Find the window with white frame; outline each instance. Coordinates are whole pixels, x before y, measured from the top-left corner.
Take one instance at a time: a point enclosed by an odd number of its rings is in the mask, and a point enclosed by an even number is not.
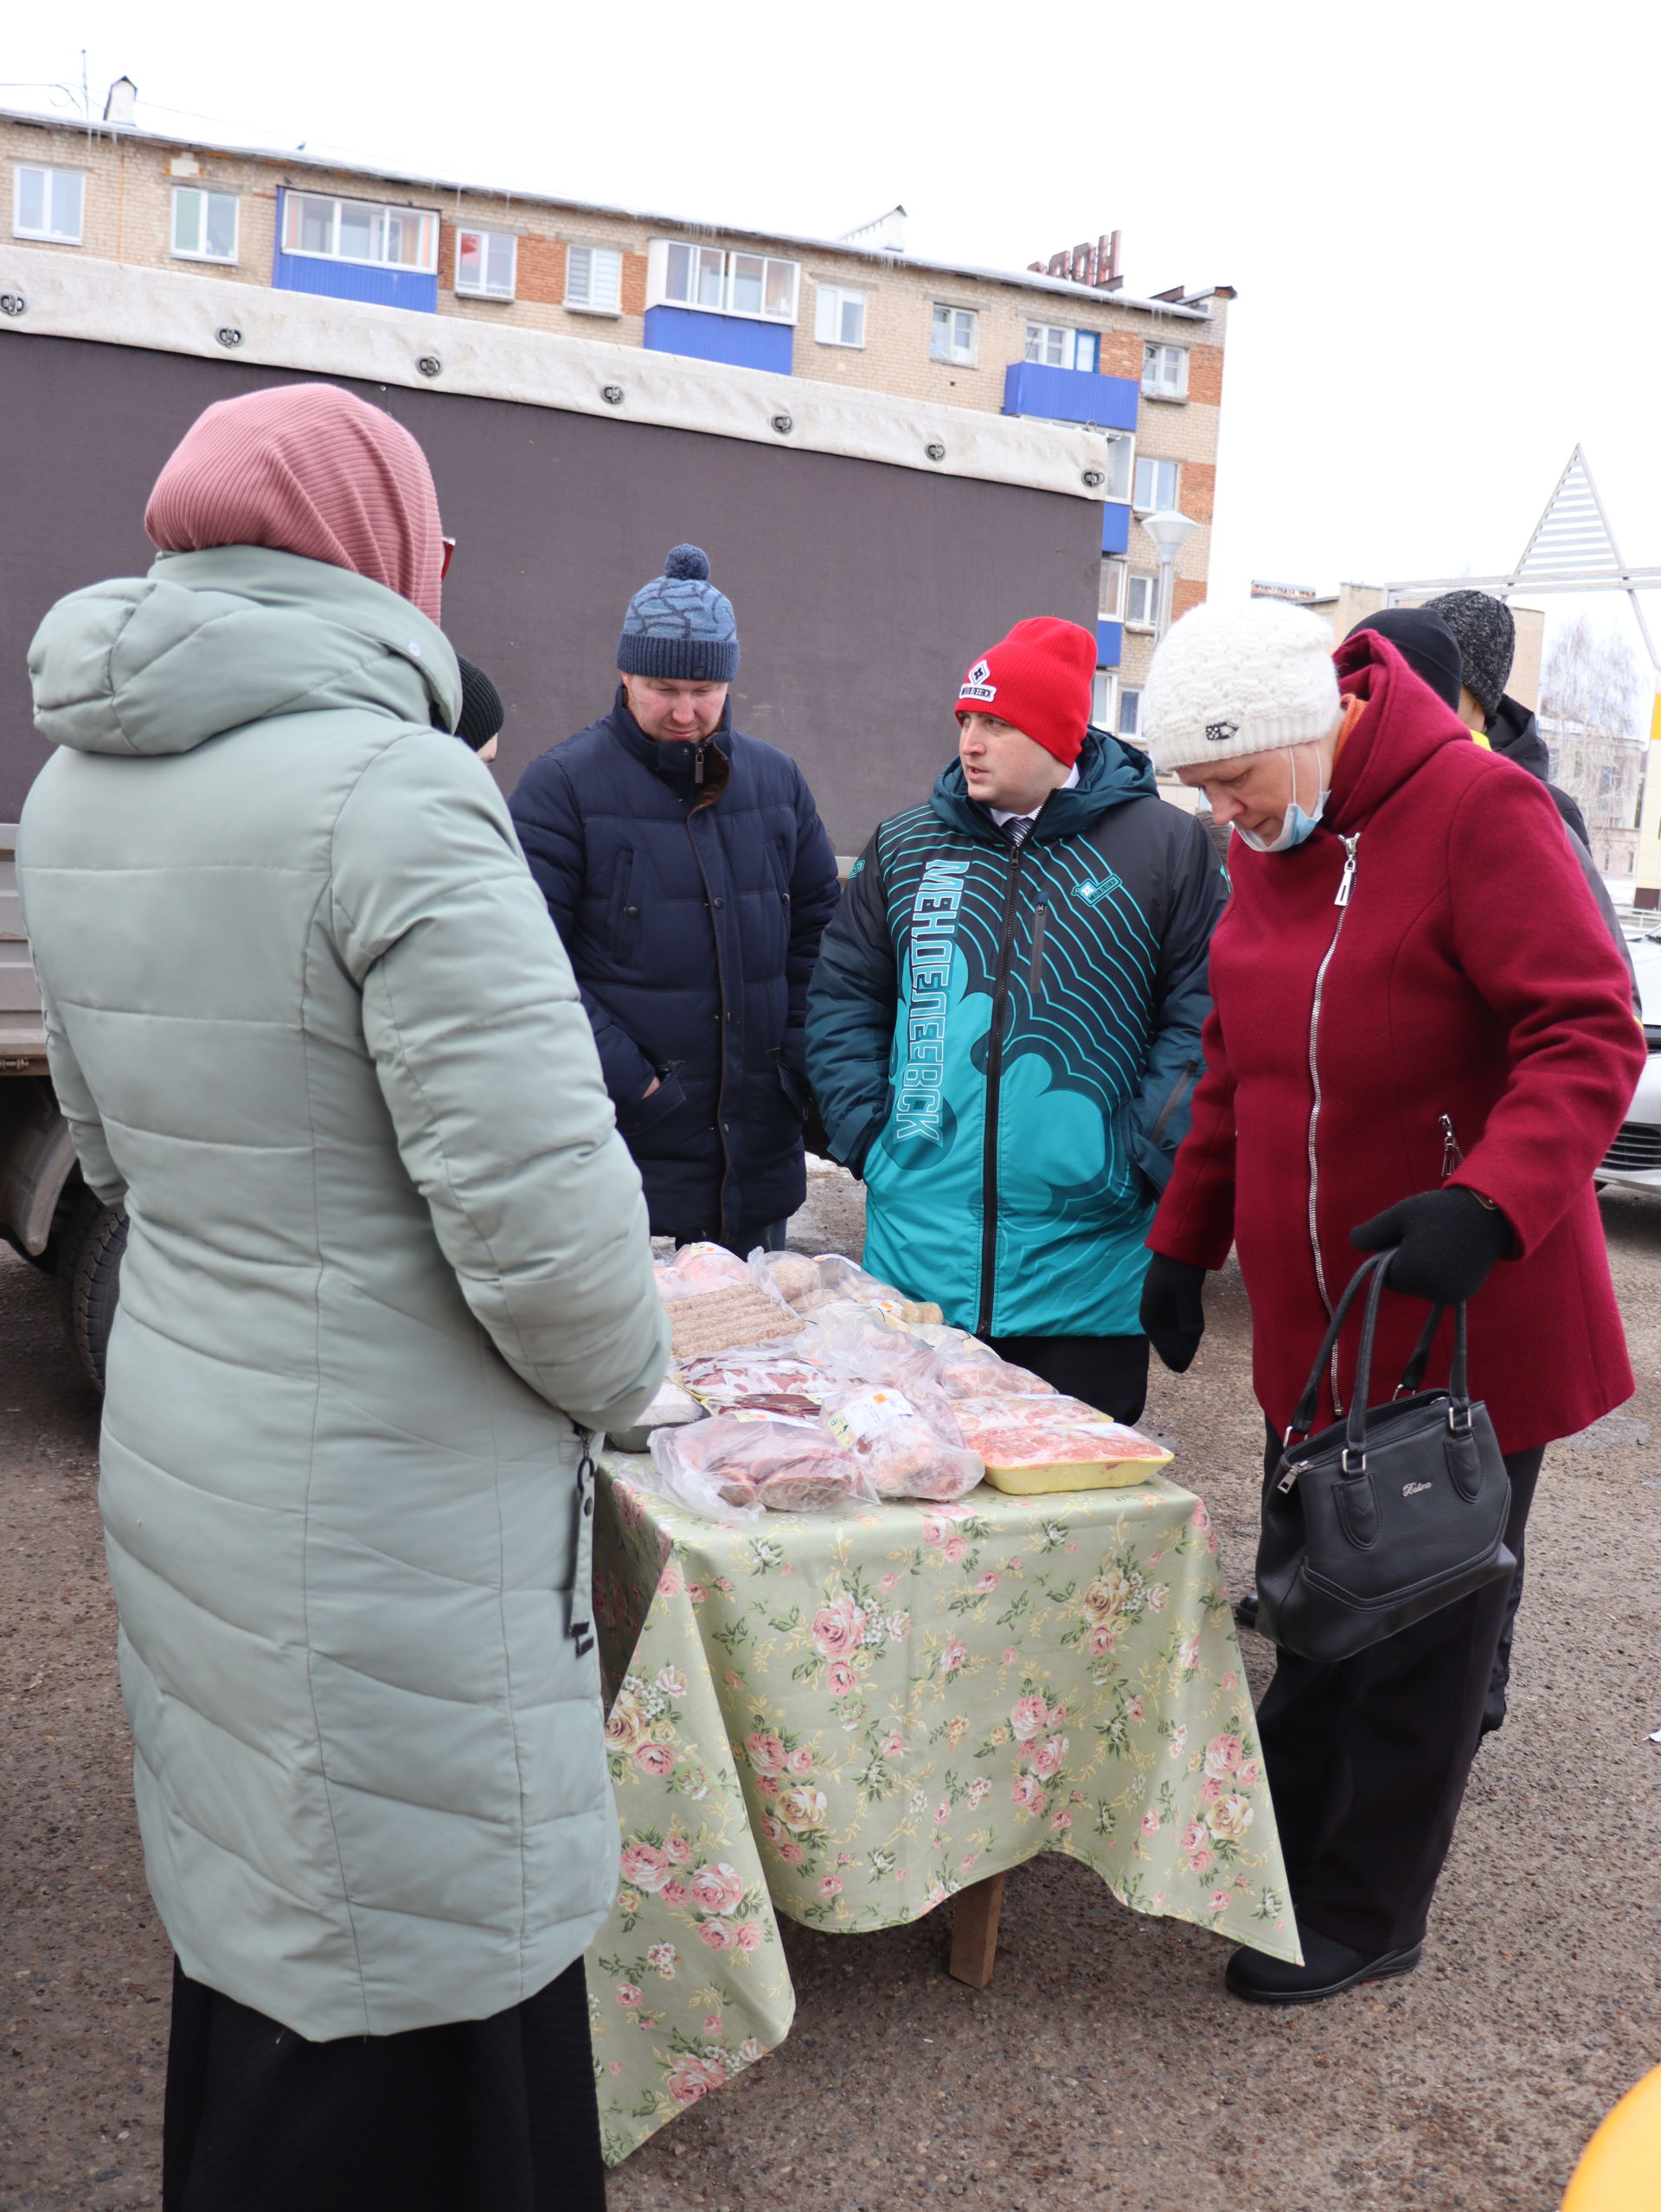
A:
[[[820,284],[816,288],[816,338],[820,343],[850,348],[863,347],[866,296],[864,291]]]
[[[1141,696],[1140,689],[1122,688],[1119,691],[1117,733],[1120,737],[1133,739],[1138,735]]]
[[[648,295],[654,304],[671,304],[695,309],[775,322],[795,323],[800,267],[795,262],[754,253],[668,240],[652,240],[649,248]]]
[[[237,259],[239,196],[200,187],[178,185],[173,190],[171,252],[174,257],[234,264]]]
[[[468,228],[457,229],[454,285],[457,294],[510,300],[515,298],[516,273],[516,237],[515,234]]]
[[[1026,326],[1025,361],[1095,373],[1100,355],[1096,333],[1029,322]]]
[[[1099,666],[1093,672],[1090,717],[1092,726],[1110,732],[1113,731],[1118,680],[1116,671]]]
[[[1151,629],[1158,625],[1158,580],[1157,573],[1143,570],[1130,570],[1127,576],[1126,599],[1126,621],[1132,628]]]
[[[568,249],[565,306],[595,313],[619,313],[622,254],[619,249],[573,244]]]
[[[1170,400],[1180,400],[1187,396],[1188,356],[1187,349],[1172,344],[1145,344],[1142,392],[1150,396]]]
[[[1128,434],[1108,439],[1101,463],[1106,477],[1106,496],[1110,501],[1128,502],[1132,493],[1134,456],[1134,441]]]
[[[1098,612],[1100,619],[1114,620],[1124,619],[1126,562],[1119,556],[1106,555],[1102,559],[1100,580]]]
[[[1136,459],[1132,506],[1140,512],[1163,512],[1175,510],[1178,502],[1179,465],[1175,460],[1158,459],[1144,455]]]
[[[14,169],[13,235],[66,245],[83,242],[84,176],[80,171],[17,163]]]
[[[284,193],[283,253],[435,274],[438,264],[439,217],[433,212],[290,190]]]
[[[933,306],[931,329],[931,358],[965,365],[974,365],[977,349],[978,312],[937,303]]]

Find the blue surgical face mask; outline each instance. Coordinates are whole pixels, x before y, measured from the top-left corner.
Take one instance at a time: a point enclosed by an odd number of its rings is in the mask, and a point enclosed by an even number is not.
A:
[[[1266,854],[1283,853],[1299,845],[1312,834],[1323,816],[1331,791],[1323,788],[1317,796],[1312,811],[1305,809],[1296,799],[1298,763],[1295,748],[1287,747],[1292,772],[1292,793],[1279,831],[1272,842],[1264,840],[1260,834],[1235,825],[1235,831],[1251,850]]]

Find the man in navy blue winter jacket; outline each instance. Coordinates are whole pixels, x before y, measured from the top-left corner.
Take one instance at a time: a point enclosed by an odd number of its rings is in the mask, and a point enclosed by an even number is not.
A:
[[[805,1198],[803,1124],[808,1103],[803,1040],[806,993],[823,931],[839,899],[835,860],[805,778],[787,754],[731,729],[728,689],[740,663],[735,619],[701,548],[681,545],[630,603],[619,648],[620,685],[610,714],[531,763],[510,801],[517,834],[569,957],[592,1023],[619,1128],[642,1173],[653,1234],[719,1241],[738,1252],[782,1245],[785,1222]]]

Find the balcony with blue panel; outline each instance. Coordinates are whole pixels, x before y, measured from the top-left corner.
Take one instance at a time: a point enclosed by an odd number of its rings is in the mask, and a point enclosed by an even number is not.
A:
[[[1117,668],[1121,664],[1124,628],[1122,622],[1116,620],[1099,620],[1095,625],[1098,648],[1097,666],[1106,668]]]
[[[288,254],[279,250],[274,256],[273,283],[274,287],[337,298],[399,307],[432,315],[438,311],[438,278],[436,272],[394,268],[305,254]]]
[[[1009,365],[1005,374],[1004,411],[1006,414],[1031,416],[1131,431],[1137,427],[1140,386],[1137,380],[1106,376],[1094,372],[1024,361]]]
[[[1103,506],[1102,550],[1105,555],[1123,555],[1127,553],[1131,513],[1128,503],[1110,500]]]
[[[789,375],[793,367],[793,327],[790,324],[665,304],[648,308],[644,319],[644,343],[646,348],[690,357]]]

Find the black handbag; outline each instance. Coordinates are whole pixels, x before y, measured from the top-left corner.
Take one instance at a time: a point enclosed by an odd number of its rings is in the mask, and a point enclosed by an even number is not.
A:
[[[1371,1256],[1356,1270],[1337,1305],[1265,1494],[1257,1567],[1260,1631],[1291,1652],[1329,1664],[1347,1658],[1516,1568],[1504,1538],[1510,1504],[1510,1484],[1485,1406],[1471,1403],[1467,1385],[1465,1307],[1458,1305],[1449,1388],[1420,1391],[1444,1307],[1433,1309],[1394,1401],[1379,1407],[1367,1406],[1376,1327],[1391,1252]],[[1324,1375],[1356,1294],[1369,1278],[1354,1388],[1347,1419],[1309,1435]]]

